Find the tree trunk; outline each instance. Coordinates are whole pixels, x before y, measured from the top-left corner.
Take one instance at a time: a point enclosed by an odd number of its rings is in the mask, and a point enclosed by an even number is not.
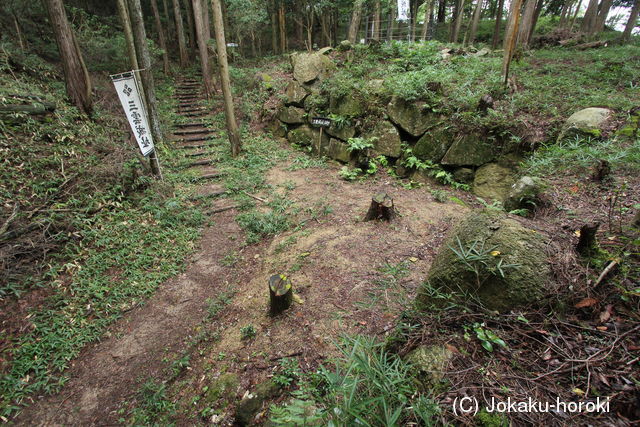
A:
[[[151,0],[151,7],[154,18],[159,40],[159,45],[162,50],[163,64],[164,74],[168,75],[170,70],[169,67],[169,63],[168,52],[166,42],[165,35],[160,16],[156,0]]]
[[[290,279],[283,275],[277,274],[271,276],[269,280],[270,308],[270,315],[275,316],[282,313],[290,307],[293,301],[293,294],[292,285]]]
[[[461,27],[464,9],[465,0],[458,0],[457,7],[457,13],[455,18],[452,24],[450,42],[457,43],[459,36],[459,32]]]
[[[62,61],[66,85],[66,90],[69,97],[81,112],[91,116],[92,110],[92,100],[91,96],[92,88],[91,81],[75,36],[67,18],[62,0],[46,0],[45,2],[49,15]]]
[[[354,3],[351,20],[348,32],[348,36],[347,38],[351,43],[355,44],[357,41],[358,34],[360,26],[362,14],[363,4],[363,0],[356,0]]]
[[[286,52],[287,48],[286,25],[286,21],[284,4],[280,2],[278,12],[279,25],[280,53]]]
[[[504,0],[498,0],[498,5],[496,15],[496,20],[494,28],[494,32],[493,36],[492,47],[494,50],[498,47],[500,39],[501,27],[502,16],[504,7]]]
[[[640,0],[636,0],[633,7],[630,15],[622,35],[622,42],[629,42],[632,32],[635,27],[637,23],[640,10]]]
[[[510,6],[510,10],[504,42],[504,48],[502,72],[503,80],[505,85],[507,84],[509,76],[509,70],[512,57],[515,49],[520,19],[520,11],[523,0],[513,0]]]
[[[126,3],[127,0],[117,0],[117,5],[119,14],[123,28],[127,50],[128,55],[130,64],[132,70],[137,70],[141,67],[139,67],[135,49],[135,45],[132,30],[129,14]]]
[[[194,20],[194,15],[191,0],[183,0],[185,7],[187,18],[187,24],[189,32],[189,47],[191,52],[190,57],[195,57],[196,55],[197,42],[197,38]]]
[[[198,48],[201,65],[204,88],[204,91],[207,98],[211,97],[213,93],[213,86],[209,60],[205,25],[204,18],[204,13],[202,5],[202,0],[192,0],[194,18],[194,22],[196,30]]]
[[[414,43],[416,36],[416,30],[418,22],[417,23],[418,0],[410,0],[410,41]]]
[[[151,71],[151,61],[147,43],[146,31],[145,29],[140,0],[128,0],[129,10],[129,15],[132,27],[136,51],[136,55],[138,64],[141,69],[139,73],[141,77],[147,113],[149,117],[149,124],[154,143],[157,147],[163,141],[163,137],[160,125],[159,120],[153,75]],[[149,156],[151,169],[153,174],[161,179],[163,179],[155,149]]]
[[[542,11],[544,4],[544,0],[538,0],[537,3],[532,21],[532,22],[528,38],[529,43],[530,43],[537,24],[537,22]]]
[[[273,9],[271,15],[271,34],[272,50],[274,54],[278,54],[278,18],[277,5],[275,0],[273,0],[271,4]]]
[[[388,23],[387,28],[387,39],[390,43],[393,39],[396,19],[396,3],[392,1],[389,6],[390,7]]]
[[[424,5],[425,19],[423,25],[421,37],[422,42],[427,40],[427,36],[430,20],[430,8],[431,8],[433,4],[433,0],[425,0]]]
[[[171,19],[170,11],[168,6],[168,2],[167,0],[163,0],[163,10],[164,14],[167,24],[167,41],[175,40],[177,38],[175,32],[174,27],[175,21]]]
[[[595,30],[594,32],[600,32],[604,31],[605,24],[611,7],[614,0],[603,0],[600,6],[596,19]]]
[[[378,193],[373,197],[368,211],[363,221],[368,221],[380,219],[387,221],[392,221],[395,217],[397,213],[394,204],[393,199],[385,193]]]
[[[587,34],[593,34],[595,27],[597,15],[598,7],[598,0],[590,0],[581,25],[581,31]]]
[[[517,43],[518,44],[522,45],[523,49],[528,49],[529,43],[529,36],[531,32],[536,5],[537,0],[526,0],[518,32]]]
[[[599,248],[596,235],[600,225],[601,224],[597,222],[592,224],[586,224],[580,228],[580,236],[578,244],[576,246],[576,250],[581,256],[586,257],[591,257],[598,254]]]
[[[476,6],[474,12],[471,27],[468,43],[471,45],[474,43],[481,14],[484,0],[477,0]]]
[[[225,115],[228,135],[230,141],[232,156],[234,157],[238,156],[241,150],[241,141],[236,121],[230,83],[226,46],[220,0],[212,0],[212,4],[214,21],[214,27],[221,84],[224,100]]]
[[[447,0],[440,0],[439,3],[437,18],[437,22],[440,23],[445,23],[446,17],[446,4]]]
[[[26,44],[23,37],[21,28],[18,21],[17,16],[13,13],[12,12],[12,17],[14,25],[16,32],[16,36],[20,47],[23,52],[26,48]]]
[[[574,31],[573,30],[577,16],[582,4],[582,0],[579,0],[576,8],[573,15],[569,28],[570,31]]]
[[[174,12],[176,32],[177,34],[179,55],[180,61],[180,65],[183,69],[189,65],[189,58],[187,50],[186,38],[185,36],[181,10],[178,0],[172,0]]]

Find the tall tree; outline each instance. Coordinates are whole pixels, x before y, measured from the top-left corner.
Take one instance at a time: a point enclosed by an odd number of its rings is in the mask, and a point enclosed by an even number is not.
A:
[[[519,26],[517,42],[518,44],[522,45],[523,49],[528,49],[529,45],[529,38],[532,31],[533,23],[536,7],[537,0],[526,0],[521,20]]]
[[[595,23],[594,32],[600,32],[604,31],[605,24],[610,10],[614,0],[602,0],[597,14]]]
[[[194,22],[196,30],[198,48],[201,64],[202,74],[205,94],[208,98],[213,94],[213,85],[210,67],[206,34],[206,25],[204,21],[204,12],[201,0],[192,0],[192,4],[194,17]]]
[[[352,43],[356,43],[359,30],[361,22],[363,7],[364,0],[355,0],[353,7],[350,25],[349,26],[347,39]]]
[[[450,37],[450,42],[457,43],[462,22],[463,17],[465,0],[458,0],[457,7],[456,5],[455,19],[452,21]]]
[[[634,4],[632,9],[628,20],[622,35],[622,41],[627,42],[630,40],[633,29],[637,26],[640,9],[640,0],[635,0]]]
[[[373,30],[372,39],[378,41],[380,40],[381,36],[381,4],[380,0],[375,0],[374,4],[373,25]]]
[[[468,43],[472,45],[474,43],[476,36],[482,10],[484,0],[477,0],[475,9],[474,10]]]
[[[425,0],[423,4],[424,10],[424,20],[422,30],[421,39],[422,41],[426,41],[430,22],[430,16],[433,5],[433,0]]]
[[[598,7],[598,0],[589,0],[588,6],[582,21],[580,30],[585,33],[590,34],[592,33],[596,23]]]
[[[492,49],[496,49],[499,43],[500,39],[501,27],[502,21],[502,17],[504,6],[504,0],[498,0],[498,4],[496,12],[496,18],[495,22],[493,38],[492,43]]]
[[[126,4],[127,0],[117,0],[117,5],[120,18],[125,38],[125,42],[127,47],[127,52],[132,70],[137,70],[140,68],[138,62],[136,52],[135,45],[127,3]]]
[[[150,0],[151,7],[154,18],[157,34],[158,32],[159,45],[162,50],[163,64],[164,73],[169,75],[169,60],[164,29],[161,20],[156,0]]]
[[[178,42],[179,57],[180,61],[180,66],[184,68],[189,65],[189,56],[187,50],[186,40],[183,23],[181,9],[178,0],[172,0],[174,12],[175,24]]]
[[[392,0],[389,5],[389,13],[387,29],[387,39],[390,43],[393,39],[395,26],[397,13],[396,10],[396,3]]]
[[[171,19],[170,11],[169,9],[168,2],[167,0],[163,0],[163,10],[165,19],[167,23],[167,41],[176,40],[174,39],[178,36],[176,34],[175,36],[174,23],[175,21]]]
[[[236,121],[230,83],[223,21],[220,0],[212,0],[212,4],[214,21],[214,27],[221,85],[224,99],[225,116],[228,136],[230,141],[232,156],[235,157],[241,152],[241,141]]]
[[[519,26],[522,3],[523,0],[513,0],[510,5],[509,15],[504,43],[504,49],[502,71],[503,80],[505,85],[507,84],[509,76],[509,71],[511,62],[516,45]]]
[[[437,20],[438,23],[445,23],[446,17],[446,12],[447,0],[440,0],[439,3],[438,7]]]
[[[67,18],[62,0],[46,0],[45,2],[53,29],[60,54],[62,62],[66,85],[66,90],[69,97],[81,112],[90,115],[92,112],[92,86],[90,77],[82,56],[77,40]]]
[[[160,124],[157,106],[157,101],[155,93],[155,85],[153,75],[151,71],[151,57],[148,49],[146,33],[140,0],[128,0],[129,12],[135,44],[136,55],[139,67],[141,67],[140,74],[144,91],[145,103],[148,115],[150,128],[153,139],[156,146],[163,141],[163,136]],[[162,180],[162,176],[157,156],[155,150],[149,155],[152,173]]]
[[[183,0],[185,6],[185,10],[187,18],[187,22],[189,38],[189,46],[191,53],[191,57],[196,57],[197,42],[197,38],[194,20],[194,15],[191,0]]]

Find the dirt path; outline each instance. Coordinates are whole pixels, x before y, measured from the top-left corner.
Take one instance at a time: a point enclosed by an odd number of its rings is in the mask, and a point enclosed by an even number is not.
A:
[[[166,355],[180,350],[205,316],[207,298],[213,296],[229,282],[240,280],[243,273],[221,263],[221,259],[231,250],[240,246],[242,240],[242,231],[234,220],[235,214],[230,210],[216,214],[214,226],[205,228],[202,235],[201,250],[192,259],[185,272],[164,284],[146,304],[126,314],[123,318],[110,328],[109,337],[98,343],[85,348],[67,372],[70,380],[57,395],[36,397],[34,403],[23,411],[16,421],[16,425],[117,425],[119,416],[116,412],[124,400],[131,398],[137,391],[141,380],[151,377],[162,378],[163,359]],[[177,127],[174,143],[183,146],[197,145],[197,147],[185,149],[185,157],[206,163],[206,155],[190,156],[188,154],[205,150],[207,137],[212,131],[196,123],[192,126]],[[201,195],[214,194],[222,190],[214,178],[205,178],[197,192]],[[193,92],[192,101],[180,100],[180,104],[195,103],[200,99],[199,86],[183,81],[178,90]],[[197,164],[202,176],[215,175],[216,169],[209,164]],[[185,107],[180,107],[179,114],[193,114],[194,121],[205,113],[193,111],[184,113]]]

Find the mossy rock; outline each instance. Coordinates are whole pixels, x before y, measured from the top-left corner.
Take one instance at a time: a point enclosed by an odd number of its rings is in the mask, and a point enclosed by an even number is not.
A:
[[[459,167],[461,168],[456,168],[453,172],[454,181],[466,184],[471,184],[474,180],[475,173],[473,169],[464,167]]]
[[[499,150],[495,143],[490,142],[480,135],[472,133],[466,133],[457,136],[441,160],[441,164],[455,166],[480,166],[493,160],[496,158]]]
[[[286,95],[285,105],[290,106],[303,107],[305,98],[310,94],[302,85],[295,81],[291,81],[287,86],[285,90],[285,97]]]
[[[508,217],[505,213],[489,209],[481,209],[469,213],[455,228],[449,235],[437,253],[428,274],[427,283],[420,289],[416,300],[418,309],[430,309],[434,305],[428,286],[454,293],[465,299],[470,295],[478,299],[486,308],[503,312],[539,303],[551,291],[553,284],[551,272],[545,249],[547,243],[543,237],[535,231],[524,227],[517,221]],[[475,245],[476,249],[482,248],[484,262],[466,260],[477,269],[478,275],[453,251],[467,250]],[[497,269],[497,265],[502,265],[502,275]]]
[[[416,375],[422,386],[424,391],[432,391],[442,386],[442,380],[448,364],[453,354],[450,350],[445,347],[436,345],[432,346],[422,345],[409,353],[406,357],[406,361],[411,364]]]
[[[539,195],[542,190],[542,185],[539,179],[526,176],[519,179],[511,188],[504,201],[504,206],[505,210],[510,211],[517,209],[533,209],[540,201]]]
[[[329,108],[332,113],[342,116],[349,117],[358,117],[364,115],[366,110],[364,103],[359,97],[352,95],[348,95],[337,98],[333,97],[330,100],[330,104]]]
[[[221,399],[225,401],[228,404],[233,400],[237,392],[239,385],[239,379],[237,374],[233,373],[228,373],[220,375],[217,379],[215,379],[211,382],[205,395],[205,401],[208,405],[212,405]]]
[[[373,143],[374,145],[373,153],[375,156],[380,155],[388,156],[390,157],[397,158],[402,154],[401,145],[402,141],[398,132],[394,125],[385,120],[381,120],[370,132],[363,135],[366,138],[376,138]]]
[[[618,130],[617,135],[620,137],[632,140],[634,140],[640,136],[640,107],[636,107],[630,111],[628,120],[626,124]]]
[[[337,49],[342,52],[344,52],[352,49],[353,45],[352,44],[349,40],[344,40],[340,42]]]
[[[316,138],[316,131],[308,125],[303,125],[299,127],[289,131],[287,135],[287,138],[291,144],[295,144],[301,146],[311,146]]]
[[[237,425],[243,426],[254,425],[253,421],[256,415],[260,410],[266,400],[276,397],[280,392],[280,387],[270,379],[257,385],[254,392],[243,398],[236,406],[235,421]]]
[[[335,63],[326,55],[316,52],[314,53],[293,53],[290,57],[291,63],[293,70],[293,75],[295,80],[302,84],[309,83],[317,79],[322,80],[330,76],[336,67]]]
[[[330,127],[326,129],[326,133],[329,135],[339,139],[343,141],[347,141],[350,138],[354,137],[356,134],[356,128],[353,126],[348,126],[344,125],[339,127],[332,123]]]
[[[447,152],[453,143],[453,135],[448,129],[440,127],[426,132],[418,141],[413,148],[413,153],[417,158],[435,163],[439,163]]]
[[[439,117],[432,111],[430,107],[423,103],[417,101],[413,102],[406,101],[395,95],[387,106],[387,113],[391,121],[397,125],[412,136],[417,137],[422,135],[431,127],[437,124]]]
[[[605,126],[612,116],[612,111],[605,108],[590,107],[576,112],[569,117],[565,123],[558,137],[557,141],[561,141],[567,139],[571,139],[577,136],[585,137],[598,138],[602,137],[602,132]]]
[[[495,201],[503,203],[510,191],[516,179],[514,170],[497,163],[489,163],[481,167],[476,171],[473,182],[472,189],[473,193],[483,199],[488,203]]]
[[[351,154],[348,150],[347,144],[341,141],[334,138],[330,138],[327,155],[331,158],[337,160],[341,162],[348,163],[351,159]]]
[[[284,123],[291,124],[300,124],[304,123],[306,113],[304,109],[292,106],[287,107],[281,107],[278,113],[277,118]]]

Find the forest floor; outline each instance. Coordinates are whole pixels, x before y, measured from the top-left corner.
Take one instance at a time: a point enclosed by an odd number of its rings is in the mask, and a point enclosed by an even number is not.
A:
[[[199,236],[189,235],[195,249],[186,258],[184,270],[157,284],[159,289],[146,298],[136,296],[98,339],[89,340],[63,374],[70,379],[52,395],[37,389],[13,422],[19,425],[208,424],[233,425],[239,403],[266,382],[277,377],[292,381],[260,404],[255,421],[260,424],[270,419],[269,403],[286,404],[306,376],[339,357],[342,337],[362,335],[382,340],[400,332],[406,339],[398,350],[402,356],[421,343],[444,345],[454,353],[443,376],[443,385],[429,396],[439,408],[433,415],[434,422],[472,425],[481,422],[471,416],[455,417],[450,406],[458,395],[516,397],[552,401],[557,396],[568,401],[599,394],[617,397],[610,414],[514,414],[510,421],[519,423],[624,425],[638,416],[636,373],[640,320],[632,308],[637,295],[626,291],[638,277],[638,258],[626,228],[634,204],[640,203],[640,177],[630,172],[617,170],[609,184],[591,182],[588,170],[557,172],[547,179],[546,202],[530,219],[519,218],[526,226],[554,236],[556,253],[549,253],[557,278],[571,295],[561,316],[541,309],[499,315],[458,306],[407,320],[417,288],[424,283],[431,261],[451,228],[467,211],[484,205],[471,194],[428,181],[421,186],[398,179],[381,168],[375,176],[351,182],[339,178],[340,164],[315,158],[257,129],[244,132],[244,155],[237,159],[230,158],[219,94],[207,103],[190,77],[181,77],[166,103],[175,110],[172,149],[179,154],[171,162],[171,183],[207,217]],[[572,250],[585,218],[603,222],[600,242],[610,253],[630,253],[620,282],[604,282],[595,292],[587,289],[594,270],[579,264]],[[296,296],[293,307],[279,317],[269,317],[267,280],[273,273],[290,276]],[[392,196],[400,216],[392,222],[362,222],[373,195],[381,191]],[[50,290],[36,289],[12,309],[21,333],[29,329],[29,305],[38,306]],[[509,346],[486,352],[473,334],[479,324],[501,337]],[[111,268],[103,273],[109,286],[128,286],[125,268]],[[151,253],[182,244],[177,236],[143,243]],[[80,269],[67,268],[59,282],[70,284]],[[504,425],[506,418],[497,417],[482,420]],[[133,218],[127,218],[119,232],[125,233]],[[94,320],[90,309],[85,319]]]

